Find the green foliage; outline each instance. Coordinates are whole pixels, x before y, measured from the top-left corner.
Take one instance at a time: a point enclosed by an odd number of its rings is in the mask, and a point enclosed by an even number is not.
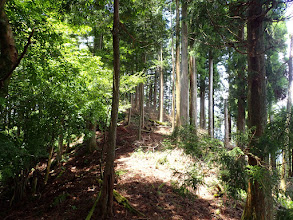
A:
[[[186,126],[184,127],[179,129],[179,128],[176,129],[172,135],[173,140],[175,141],[178,147],[181,147],[185,149],[187,153],[197,157],[201,157],[202,153],[202,149],[198,142],[198,138],[196,134],[196,131],[193,126]]]
[[[293,217],[293,202],[289,197],[283,196],[279,196],[278,198],[278,202],[280,205],[280,206],[277,210],[277,220],[283,220],[292,219]]]
[[[245,161],[244,154],[240,148],[236,147],[229,151],[224,151],[220,152],[219,158],[220,166],[220,170],[219,177],[220,175],[220,180],[225,184],[228,195],[238,199],[241,194],[241,190],[246,190],[247,186],[247,179],[248,179],[247,175],[245,171]]]
[[[186,186],[173,181],[172,183],[171,181],[172,187],[173,185],[174,192],[175,192],[181,196],[185,198],[187,198],[191,199],[195,198],[194,194],[191,193]]]

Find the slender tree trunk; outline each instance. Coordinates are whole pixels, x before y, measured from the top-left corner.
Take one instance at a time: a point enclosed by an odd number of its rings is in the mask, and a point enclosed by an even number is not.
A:
[[[150,106],[148,107],[152,107],[153,105],[153,84],[152,80],[150,80],[150,84],[149,97]]]
[[[212,54],[213,53],[209,52],[209,105],[208,110],[209,108],[209,115],[208,113],[209,118],[209,122],[208,131],[209,136],[212,138],[214,137],[214,133],[213,128],[214,128],[213,109],[213,59]]]
[[[152,80],[150,76],[148,79],[148,89],[149,87],[148,93],[147,104],[147,108],[150,109],[152,105],[152,93],[153,87],[152,89],[153,84],[152,86]]]
[[[130,97],[130,102],[131,104],[130,105],[128,117],[128,123],[126,124],[130,125],[131,121],[132,113],[133,99],[133,95],[131,92]]]
[[[144,89],[143,90],[144,86],[143,83],[141,83],[139,84],[140,98],[140,108],[139,121],[138,136],[138,140],[141,140],[142,138],[142,129],[144,126],[144,108],[143,104],[144,104],[143,100],[144,94],[143,95]]]
[[[114,177],[114,170],[115,150],[116,146],[117,124],[118,118],[119,96],[120,72],[120,66],[119,43],[119,0],[114,0],[114,10],[113,35],[113,41],[114,63],[113,86],[112,108],[111,113],[111,121],[110,125],[108,143],[106,159],[106,164],[104,169],[103,182],[100,199],[99,200],[98,205],[101,217],[104,219],[108,217],[113,217],[113,199]]]
[[[264,29],[263,28],[263,13],[262,6],[264,1],[260,0],[254,0],[250,2],[248,10],[247,36],[248,50],[248,70],[249,74],[248,79],[248,125],[254,134],[254,136],[250,142],[249,151],[253,153],[257,152],[258,144],[257,146],[258,139],[262,136],[266,122],[266,94],[265,71],[264,49],[263,38]],[[242,217],[242,220],[273,220],[273,210],[271,186],[269,184],[269,175],[268,170],[264,170],[262,177],[262,181],[250,178],[248,186],[246,203]],[[257,166],[260,168],[258,164],[265,161],[266,157],[260,155],[256,155],[262,160],[260,161],[250,153],[248,156],[248,164],[251,166]]]
[[[276,159],[276,154],[277,153],[273,152],[271,154],[271,168],[273,171],[276,170],[276,163],[277,157]],[[273,123],[274,119],[274,117],[271,109],[272,107],[272,105],[268,105],[271,107],[269,107],[270,111],[269,120],[270,118],[270,123]]]
[[[246,63],[244,59],[245,58],[240,55],[238,55],[237,65],[238,67],[238,77],[237,96],[237,130],[240,134],[244,134],[245,130],[245,111],[246,95],[246,91],[245,87],[246,83],[245,74]],[[241,27],[238,33],[238,37],[240,41],[244,41],[244,27]],[[243,143],[238,143],[238,146],[242,149],[244,149]]]
[[[97,122],[90,122],[90,126],[89,128],[91,135],[88,142],[88,151],[90,152],[94,152],[97,148],[96,136],[96,132]]]
[[[181,121],[180,114],[181,116],[180,101],[180,91],[181,93],[180,84],[180,23],[179,4],[179,0],[176,0],[176,43],[176,55],[175,59],[176,71],[176,126],[178,129],[181,125]]]
[[[190,124],[195,127],[196,130],[197,128],[197,74],[195,58],[194,56],[190,56]]]
[[[292,96],[293,89],[292,80],[292,69],[293,43],[293,37],[291,36],[290,50],[289,59],[288,66],[289,64],[289,73],[288,94],[287,107],[286,126],[286,132],[285,149],[282,150],[282,161],[281,178],[280,187],[284,192],[286,189],[286,181],[288,174],[287,172],[289,168],[291,170],[290,159],[288,164],[287,157],[291,157],[289,145],[290,128],[289,130],[291,120],[291,116]]]
[[[139,106],[139,86],[136,86],[135,100],[135,109],[137,110]]]
[[[17,58],[18,54],[16,48],[14,39],[11,27],[10,26],[4,7],[6,2],[6,0],[0,0],[0,97],[4,97],[3,98],[7,95],[8,91],[8,87],[9,81],[13,67],[17,62]]]
[[[182,125],[186,125],[189,124],[189,87],[188,66],[188,35],[187,14],[187,1],[182,1],[182,44],[181,48],[182,48],[181,52],[182,62],[182,70],[180,80],[180,90],[181,88],[180,97],[181,97],[180,104],[180,113],[181,121]]]
[[[175,107],[176,103],[175,90],[175,67],[174,50],[174,42],[173,31],[171,31],[171,49],[172,67],[172,131],[174,131],[175,127]],[[171,4],[170,4],[171,24],[171,30],[173,30],[173,24],[172,13]]]
[[[57,158],[58,164],[61,160],[63,155],[64,147],[63,143],[64,137],[63,133],[64,131],[63,132],[64,128],[64,120],[62,117],[60,125],[61,129],[58,139],[58,145]]]
[[[205,81],[206,80],[202,79],[200,81],[200,128],[202,129],[206,129],[206,121],[205,104],[205,87],[206,89]]]
[[[48,181],[50,172],[51,166],[53,159],[52,160],[53,156],[54,148],[53,143],[51,143],[52,145],[50,148],[49,153],[47,165],[46,172],[44,180],[44,184],[46,185]]]
[[[163,48],[161,44],[160,55],[160,62],[161,60],[159,71],[160,69],[160,82],[159,99],[159,121],[162,122],[163,122],[163,111],[164,95],[164,87],[163,70]]]
[[[232,127],[232,123],[231,110],[229,106],[229,101],[228,103],[228,122],[229,136],[229,141],[231,141]]]
[[[224,122],[225,128],[225,136],[224,143],[226,148],[230,147],[229,146],[229,140],[230,142],[229,135],[229,125],[228,110],[228,100],[225,99],[224,102],[224,118],[225,124]]]
[[[158,83],[158,70],[155,70],[155,74],[154,85],[154,93],[153,91],[154,97],[153,101],[154,105],[154,110],[158,109],[157,108],[157,95],[158,87],[157,89]]]

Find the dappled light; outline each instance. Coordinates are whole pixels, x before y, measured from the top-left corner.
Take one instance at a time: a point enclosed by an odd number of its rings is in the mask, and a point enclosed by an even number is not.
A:
[[[187,220],[191,219],[224,220],[272,220],[293,219],[293,116],[292,112],[293,84],[293,35],[289,35],[293,2],[286,0],[234,0],[230,1],[144,0],[0,0],[0,218],[5,220],[66,219],[125,219],[158,220],[162,219]]]

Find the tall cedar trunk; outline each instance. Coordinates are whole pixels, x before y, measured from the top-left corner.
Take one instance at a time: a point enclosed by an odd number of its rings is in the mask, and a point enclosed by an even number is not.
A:
[[[290,130],[289,130],[291,114],[292,98],[292,51],[293,44],[292,39],[293,41],[293,35],[291,38],[290,49],[289,60],[288,64],[289,68],[289,74],[288,91],[287,110],[286,123],[286,127],[285,131],[286,131],[285,149],[282,150],[282,162],[281,177],[280,188],[285,191],[286,189],[286,181],[288,173],[287,174],[288,169],[288,167],[291,171],[290,158],[288,162],[287,160],[288,156],[289,158],[291,157],[289,145],[289,140]]]
[[[111,120],[109,132],[107,151],[106,160],[106,164],[104,170],[103,181],[103,185],[101,191],[101,195],[98,203],[98,207],[100,212],[100,214],[103,219],[113,216],[113,199],[114,177],[114,170],[115,150],[116,146],[117,124],[118,118],[119,96],[120,72],[119,42],[119,0],[114,0],[114,10],[113,35],[113,41],[114,63],[113,86],[112,108],[111,113]]]
[[[231,141],[232,127],[232,120],[231,113],[231,109],[228,104],[228,120],[229,134],[229,141]]]
[[[137,110],[139,106],[139,86],[136,86],[135,100],[135,109]]]
[[[176,126],[178,129],[181,125],[181,121],[180,114],[181,116],[180,110],[181,112],[180,105],[180,90],[181,92],[180,85],[180,23],[179,4],[179,0],[176,0],[176,55],[175,59],[176,65]]]
[[[208,113],[209,121],[208,128],[208,132],[209,136],[213,138],[214,134],[213,130],[214,126],[213,112],[213,59],[212,54],[213,53],[209,52],[209,100]]]
[[[190,124],[195,127],[195,130],[197,127],[197,78],[195,57],[194,56],[190,56]]]
[[[263,14],[262,5],[264,1],[260,0],[254,0],[250,2],[248,10],[247,36],[248,48],[248,111],[248,125],[254,134],[249,147],[249,152],[253,153],[257,152],[257,141],[262,136],[266,122],[266,94],[265,71],[264,55],[263,32],[264,34],[263,25]],[[263,179],[260,183],[258,180],[250,178],[249,181],[248,186],[246,203],[242,217],[243,220],[269,220],[273,219],[272,195],[268,172],[266,171],[262,176]],[[261,155],[257,155],[262,161],[258,161],[251,153],[248,157],[248,163],[252,166],[259,166],[258,163],[262,163],[266,159],[263,151]]]
[[[163,111],[164,95],[163,97],[164,93],[164,87],[163,70],[163,48],[161,44],[160,54],[159,59],[160,57],[160,63],[161,61],[159,69],[160,71],[160,75],[159,79],[160,79],[159,101],[159,121],[162,122],[163,122]]]
[[[158,77],[158,70],[155,70],[155,74],[154,78],[155,76],[154,83],[154,93],[153,91],[154,96],[153,100],[154,106],[155,111],[157,108],[157,92],[158,88],[157,90],[158,80],[157,81]]]
[[[202,79],[200,81],[200,128],[202,129],[206,129],[206,121],[205,104],[205,87],[206,89],[205,81],[206,80]]]
[[[130,102],[131,104],[130,105],[128,117],[128,125],[130,125],[131,121],[132,113],[133,99],[133,95],[131,92],[130,97]]]
[[[146,89],[147,87],[146,91],[146,95],[147,93],[149,96],[150,91],[149,93],[150,89],[151,86],[149,85],[151,85],[149,76],[147,79],[147,82]],[[150,106],[150,99],[148,98],[146,98],[146,108],[149,108]]]
[[[6,1],[7,0],[0,0],[0,97],[4,97],[3,98],[7,95],[8,91],[8,87],[9,79],[11,75],[11,71],[13,70],[13,66],[17,63],[17,58],[18,54],[16,49],[15,42],[13,36],[12,30],[5,12],[4,8]]]
[[[171,31],[171,49],[172,67],[172,129],[174,132],[175,126],[175,106],[176,102],[175,91],[175,67],[174,50],[174,46],[173,31]],[[172,10],[171,5],[173,4],[170,4],[170,8],[171,24],[171,30],[174,30],[172,29],[173,27]]]
[[[153,105],[153,84],[151,78],[150,78],[149,93],[149,107],[152,107]]]
[[[292,83],[293,79],[293,60],[292,62],[293,56],[293,35],[291,35],[290,44],[290,53],[288,65],[289,65],[289,91],[288,100],[288,104],[287,109],[289,105],[290,107],[290,111],[288,108],[289,115],[290,113],[290,118],[292,117],[291,113],[292,103],[292,97],[293,87]],[[289,153],[291,157],[291,163],[289,164],[291,172],[290,175],[292,178],[293,166],[293,149],[290,149],[289,147]],[[289,137],[288,143],[291,143],[290,139]],[[289,102],[290,99],[290,104]]]
[[[224,102],[224,118],[225,124],[224,122],[225,132],[224,143],[226,148],[230,147],[229,146],[229,124],[228,109],[228,100],[225,99]]]
[[[181,100],[180,101],[180,109],[181,125],[185,125],[189,124],[189,87],[188,66],[188,35],[187,14],[187,1],[182,1],[182,44],[181,48],[182,48],[181,52],[182,62],[182,70],[180,80],[180,90],[181,88],[180,96]]]
[[[245,104],[246,100],[245,89],[246,80],[245,79],[245,68],[246,68],[244,60],[241,59],[243,58],[238,57],[237,65],[238,67],[238,78],[237,95],[237,130],[240,134],[244,134],[245,130]],[[239,31],[238,34],[238,38],[240,41],[244,41],[244,27],[242,26]],[[244,149],[244,147],[242,143],[239,143],[238,146],[242,149]]]
[[[144,101],[143,103],[144,97],[144,87],[143,83],[141,83],[139,84],[140,100],[140,105],[139,105],[140,107],[139,122],[138,136],[138,140],[141,140],[142,138],[142,129],[144,126]]]

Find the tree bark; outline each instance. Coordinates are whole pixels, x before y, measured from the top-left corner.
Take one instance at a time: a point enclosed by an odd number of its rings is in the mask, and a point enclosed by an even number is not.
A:
[[[293,46],[293,36],[291,36],[290,50],[289,57],[288,65],[289,67],[289,71],[288,76],[289,74],[288,91],[287,109],[286,124],[286,130],[285,128],[286,136],[285,145],[283,150],[282,151],[282,164],[281,175],[280,188],[284,191],[286,191],[286,182],[288,174],[288,168],[290,171],[291,167],[290,159],[288,164],[287,160],[288,156],[291,157],[289,145],[290,128],[289,130],[291,120],[291,116],[292,96],[293,89],[292,80],[292,58],[293,54],[292,50]]]
[[[136,111],[137,110],[139,106],[139,86],[136,86],[135,99],[135,103],[134,101],[135,107]]]
[[[175,90],[175,67],[174,50],[174,42],[173,31],[171,31],[171,50],[172,66],[172,131],[174,131],[175,127],[175,107],[176,103]],[[172,11],[171,5],[170,3],[170,7],[171,25],[171,30],[172,30],[173,26]]]
[[[150,80],[150,84],[149,97],[149,104],[150,102],[149,107],[151,107],[153,106],[153,87],[152,80]]]
[[[119,97],[120,72],[120,66],[119,43],[119,0],[114,0],[114,10],[113,35],[114,69],[113,80],[113,96],[112,100],[111,121],[109,132],[108,144],[107,151],[106,160],[106,164],[104,169],[103,182],[100,199],[99,200],[98,205],[101,217],[104,219],[108,217],[113,217],[113,200],[114,178],[114,170],[115,150],[116,146],[117,126],[118,117]]]
[[[142,129],[144,126],[144,84],[142,83],[139,84],[140,100],[140,106],[139,104],[140,108],[139,121],[138,136],[138,140],[141,140],[142,138]]]
[[[6,0],[0,0],[0,97],[4,98],[7,94],[8,92],[8,88],[9,80],[11,76],[10,72],[12,71],[14,66],[17,62],[18,53],[16,48],[14,39],[11,27],[10,26],[4,7],[6,2]]]
[[[194,56],[190,56],[190,123],[192,127],[193,125],[196,130],[197,128],[197,74],[195,57]]]
[[[262,8],[264,0],[254,0],[250,2],[248,10],[247,36],[248,50],[248,70],[249,74],[248,79],[248,125],[254,135],[250,143],[249,152],[254,153],[258,151],[258,146],[257,144],[258,140],[263,134],[266,122],[266,92],[265,73],[264,52],[263,35],[264,31],[263,26],[263,12]],[[269,184],[269,175],[267,169],[263,176],[263,181],[259,182],[258,180],[250,178],[248,186],[246,203],[242,217],[243,220],[272,220],[273,218],[272,196],[271,187]],[[262,155],[257,155],[262,161],[257,161],[256,157],[251,154],[248,157],[248,163],[252,166],[257,166],[265,160],[264,152],[261,151]]]
[[[130,105],[128,117],[128,123],[126,124],[130,125],[131,121],[132,113],[133,99],[133,95],[131,92],[130,97],[130,102],[131,104]]]
[[[161,44],[160,55],[160,63],[161,61],[159,69],[160,71],[160,78],[159,76],[160,82],[159,99],[159,121],[162,122],[163,122],[163,111],[164,95],[164,87],[163,70],[163,48]]]
[[[206,121],[205,104],[205,87],[206,89],[205,81],[206,80],[202,79],[200,81],[200,128],[202,129],[206,129]]]
[[[224,143],[226,148],[230,147],[229,146],[229,140],[230,142],[229,135],[229,124],[228,109],[228,100],[225,99],[224,102],[224,118],[225,124],[224,122],[225,132]]]
[[[180,90],[181,88],[180,97],[180,109],[181,125],[185,125],[189,124],[189,87],[188,66],[188,34],[187,13],[187,1],[182,1],[182,44],[181,48],[182,48],[181,52],[182,62],[182,70],[180,80]]]
[[[246,95],[245,86],[246,82],[245,77],[245,62],[242,58],[243,55],[238,54],[237,61],[238,71],[237,78],[238,76],[237,96],[237,130],[240,134],[244,134],[245,130],[245,111]],[[239,40],[244,41],[244,27],[241,27],[238,33],[238,36]],[[238,143],[238,146],[242,149],[244,149],[243,143]]]
[[[155,74],[154,78],[155,76],[154,83],[154,93],[153,91],[154,96],[153,100],[154,106],[155,111],[157,108],[157,95],[158,87],[157,89],[158,81],[158,70],[155,70]]]
[[[208,133],[211,138],[215,137],[214,136],[214,128],[213,109],[213,59],[212,54],[213,53],[209,52],[209,105],[208,109],[209,111],[208,117],[209,115]]]
[[[176,47],[176,55],[175,59],[176,67],[176,126],[178,129],[181,125],[181,121],[180,114],[181,116],[180,101],[180,91],[181,93],[180,84],[180,23],[179,4],[179,0],[176,0],[176,43],[175,41]]]

